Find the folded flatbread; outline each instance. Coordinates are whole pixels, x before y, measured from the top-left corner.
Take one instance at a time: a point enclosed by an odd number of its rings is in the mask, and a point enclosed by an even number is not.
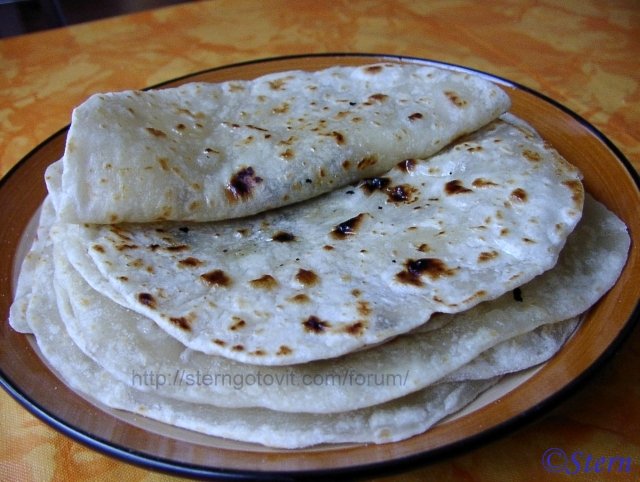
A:
[[[582,213],[583,191],[579,172],[545,144],[528,125],[508,114],[428,160],[405,161],[381,177],[371,178],[305,203],[234,221],[190,224],[57,225],[52,234],[83,278],[95,289],[121,305],[150,318],[189,349],[261,365],[286,365],[334,357],[380,342],[426,323],[434,312],[456,313],[497,297],[551,268]]]
[[[484,366],[508,365],[514,370],[535,364],[532,352],[539,348],[542,354],[555,352],[576,324],[543,329],[519,343],[515,337],[581,314],[597,301],[614,284],[624,265],[629,245],[629,238],[624,224],[600,204],[588,197],[583,218],[568,240],[555,267],[520,288],[516,297],[511,292],[458,314],[437,316],[440,328],[413,331],[381,345],[335,359],[281,367],[267,367],[243,364],[221,357],[188,350],[145,317],[121,307],[92,289],[70,265],[57,245],[55,259],[55,284],[60,314],[69,334],[79,348],[117,379],[138,390],[154,392],[164,397],[225,407],[264,407],[280,411],[317,413],[346,411],[381,403],[407,394],[437,382],[507,339],[512,341],[494,355],[485,355]]]
[[[273,74],[250,81],[236,81],[217,84],[194,83],[171,89],[96,94],[74,110],[63,159],[48,169],[46,181],[62,222],[112,223],[169,220],[209,221],[245,216],[319,195],[365,177],[371,177],[387,171],[400,160],[432,155],[454,139],[486,124],[508,109],[510,99],[499,87],[477,76],[426,66],[391,64],[379,64],[360,67],[336,67],[317,72],[296,71]]]

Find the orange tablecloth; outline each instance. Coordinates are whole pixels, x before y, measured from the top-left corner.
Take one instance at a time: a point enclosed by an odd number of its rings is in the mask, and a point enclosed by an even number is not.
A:
[[[265,57],[318,52],[374,52],[423,57],[460,64],[502,76],[531,87],[563,103],[599,128],[624,152],[636,169],[640,169],[640,3],[636,0],[496,0],[480,2],[473,0],[396,1],[314,0],[278,1],[246,0],[221,0],[193,3],[56,30],[0,40],[0,175],[4,174],[30,150],[69,122],[71,109],[93,92],[143,87],[206,68]],[[640,330],[636,330],[615,357],[577,393],[542,418],[524,428],[473,451],[405,474],[402,480],[560,480],[563,476],[546,474],[539,461],[546,448],[556,447],[598,456],[621,456],[633,458],[632,473],[579,473],[570,480],[638,480],[640,470]],[[146,471],[101,455],[66,438],[33,417],[3,392],[0,396],[0,480],[168,480],[172,477]]]

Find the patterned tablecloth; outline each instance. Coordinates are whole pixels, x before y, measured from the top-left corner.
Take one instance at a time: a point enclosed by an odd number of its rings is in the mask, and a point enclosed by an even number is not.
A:
[[[281,1],[267,0],[220,0],[187,4],[55,30],[0,40],[0,176],[5,173],[36,145],[69,122],[71,110],[91,93],[143,87],[207,68],[265,57],[322,52],[373,52],[422,57],[464,65],[502,76],[533,88],[562,103],[594,124],[621,149],[635,167],[640,170],[640,3],[636,0],[495,0],[480,2],[473,0],[392,1],[312,0]],[[467,453],[407,473],[396,480],[568,480],[568,475],[546,474],[540,462],[544,450],[554,447],[586,456],[624,456],[633,459],[632,472],[579,472],[571,480],[638,480],[640,470],[640,330],[635,331],[614,358],[575,394],[549,413],[516,432]],[[3,392],[0,396],[0,480],[169,480],[169,476],[148,472],[104,456],[74,442],[37,420]]]

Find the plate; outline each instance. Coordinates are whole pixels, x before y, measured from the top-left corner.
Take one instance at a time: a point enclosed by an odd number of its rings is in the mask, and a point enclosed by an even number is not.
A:
[[[547,363],[521,376],[508,378],[486,393],[463,412],[442,422],[424,434],[396,443],[380,445],[365,444],[329,445],[297,450],[278,450],[205,436],[102,407],[73,392],[53,374],[39,356],[32,337],[13,332],[6,321],[0,326],[0,384],[29,410],[47,423],[78,441],[105,453],[145,467],[194,477],[207,476],[266,478],[301,475],[376,474],[404,469],[462,451],[503,434],[555,404],[615,351],[639,317],[640,251],[636,244],[640,234],[640,181],[637,174],[619,150],[603,135],[583,119],[558,103],[528,88],[489,74],[450,64],[422,59],[364,54],[327,54],[266,59],[216,68],[180,78],[155,87],[172,87],[191,81],[217,82],[252,78],[269,73],[294,69],[316,70],[337,65],[360,65],[379,61],[428,64],[481,76],[498,84],[508,92],[513,102],[512,112],[530,123],[568,160],[582,170],[586,189],[624,220],[631,232],[632,246],[627,264],[616,286],[590,311],[579,329],[558,354]],[[47,166],[62,156],[67,131],[65,127],[31,152],[0,181],[0,314],[7,319],[18,268],[25,251],[25,239],[32,235],[33,225],[30,221],[45,196],[43,173]]]

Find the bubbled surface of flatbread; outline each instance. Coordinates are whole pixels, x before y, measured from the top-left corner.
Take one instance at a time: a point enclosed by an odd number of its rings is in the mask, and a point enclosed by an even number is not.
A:
[[[360,67],[337,67],[317,72],[296,71],[273,74],[251,81],[238,81],[215,84],[196,83],[170,89],[96,94],[74,110],[63,159],[47,171],[47,183],[61,220],[68,222],[112,223],[169,220],[211,221],[249,215],[319,195],[357,180],[385,172],[401,159],[431,155],[459,136],[483,126],[507,110],[510,104],[508,96],[497,86],[477,76],[426,66],[390,64],[379,64]]]
[[[433,312],[457,313],[516,287],[554,266],[561,248],[581,216],[584,195],[579,172],[546,145],[528,125],[508,115],[425,161],[405,160],[382,177],[372,178],[307,202],[254,217],[221,223],[115,225],[111,226],[63,225],[53,233],[88,282],[116,302],[149,317],[188,348],[245,362],[268,365],[288,364],[338,356],[408,331],[427,322]],[[83,259],[90,259],[93,266],[83,270]]]

